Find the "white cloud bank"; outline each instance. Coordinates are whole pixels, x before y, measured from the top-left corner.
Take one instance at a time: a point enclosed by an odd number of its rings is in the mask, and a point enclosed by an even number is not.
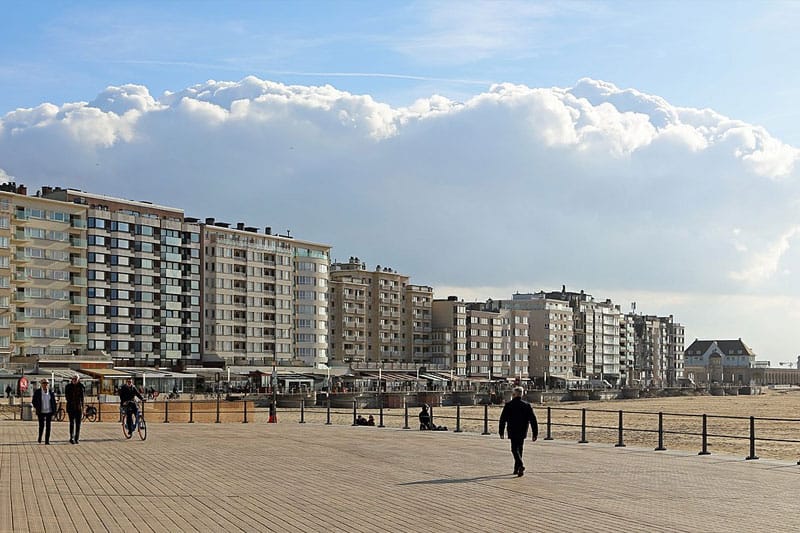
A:
[[[9,112],[0,119],[0,167],[30,186],[61,185],[186,208],[187,214],[291,230],[297,237],[333,244],[336,259],[356,255],[410,274],[414,282],[445,286],[517,286],[522,290],[569,287],[728,294],[768,293],[800,296],[800,285],[792,273],[800,255],[793,247],[798,229],[798,149],[784,144],[763,129],[704,109],[680,108],[659,97],[585,78],[570,88],[535,88],[503,83],[460,103],[437,95],[400,108],[325,86],[290,86],[249,77],[237,82],[208,82],[155,98],[141,85],[110,87],[89,103],[51,104]]]

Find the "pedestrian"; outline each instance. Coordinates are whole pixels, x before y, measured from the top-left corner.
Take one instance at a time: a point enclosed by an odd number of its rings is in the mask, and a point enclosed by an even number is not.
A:
[[[9,385],[7,385],[5,389],[5,391],[7,398],[9,398],[11,397],[12,387]]]
[[[32,400],[33,406],[36,412],[39,424],[38,442],[41,443],[43,434],[45,438],[45,444],[49,445],[52,417],[56,411],[56,399],[55,395],[48,387],[49,383],[47,379],[40,380],[40,388],[34,392]]]
[[[536,417],[530,404],[522,399],[524,391],[520,386],[512,388],[512,399],[503,407],[499,422],[499,435],[502,440],[507,425],[512,454],[514,458],[514,474],[519,477],[523,476],[525,468],[522,459],[524,442],[527,436],[529,424],[532,431],[532,441],[536,441],[538,437],[538,425]]]
[[[71,382],[67,384],[65,388],[66,406],[70,427],[70,444],[79,444],[81,424],[84,408],[85,387],[80,381],[80,376],[76,374],[71,377]]]

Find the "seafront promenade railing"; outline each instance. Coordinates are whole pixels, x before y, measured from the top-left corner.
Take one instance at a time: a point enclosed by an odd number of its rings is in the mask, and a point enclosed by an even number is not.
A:
[[[765,457],[795,460],[800,454],[800,418],[781,418],[631,410],[619,410],[553,406],[534,406],[539,420],[539,440],[574,440],[579,443],[608,443],[620,448],[630,445],[664,451],[669,448],[709,455],[712,451],[729,455],[746,454],[745,459],[756,460],[762,452]],[[144,406],[148,423],[163,423],[315,423],[359,426],[371,415],[377,428],[391,427],[408,430],[419,428],[418,414],[419,407],[406,404],[398,408],[363,408],[354,400],[351,407],[332,407],[330,403],[313,406],[298,401],[298,407],[282,408],[245,398],[228,399],[215,397],[208,398],[148,401]],[[443,407],[429,407],[433,423],[452,432],[478,432],[484,435],[496,435],[502,405],[456,405]],[[119,408],[116,403],[95,402],[86,403],[98,407],[97,422],[119,422]],[[16,406],[13,418],[31,419],[30,406],[27,412],[21,406]]]

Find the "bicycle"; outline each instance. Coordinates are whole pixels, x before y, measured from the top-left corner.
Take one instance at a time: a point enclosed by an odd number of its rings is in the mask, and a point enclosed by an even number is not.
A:
[[[86,420],[90,422],[95,422],[97,418],[98,412],[96,407],[91,405],[87,405],[84,412],[83,416],[83,420]]]
[[[59,402],[57,411],[56,412],[56,420],[60,422],[61,420],[62,422],[65,416],[65,410],[63,406],[63,402]]]
[[[143,442],[146,438],[147,434],[146,423],[143,409],[137,408],[135,400],[131,400],[122,404],[120,408],[120,416],[123,433],[126,439],[130,439],[132,436],[134,431],[137,431],[139,436]],[[128,428],[127,419],[127,412],[130,408],[135,410],[135,414],[132,418],[133,423],[131,428]]]

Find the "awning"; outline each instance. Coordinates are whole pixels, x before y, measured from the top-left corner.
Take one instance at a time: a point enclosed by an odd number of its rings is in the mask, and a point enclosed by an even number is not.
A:
[[[116,369],[82,369],[83,373],[96,377],[105,378],[122,378],[133,377],[130,373],[121,371]]]
[[[449,377],[443,377],[439,375],[429,374],[431,373],[423,373],[425,374],[420,374],[420,378],[428,379],[431,380],[435,381],[448,382],[450,381]]]

